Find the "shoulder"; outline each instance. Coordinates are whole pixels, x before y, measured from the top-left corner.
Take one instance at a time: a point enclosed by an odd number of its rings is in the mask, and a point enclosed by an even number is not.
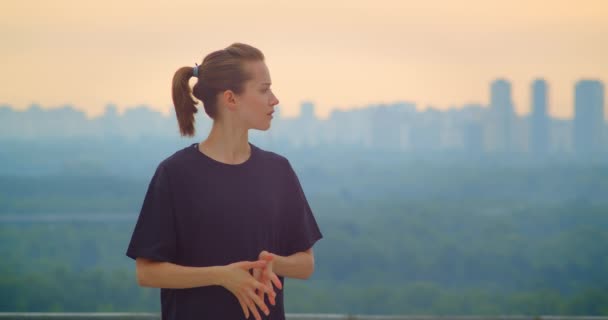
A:
[[[264,163],[268,165],[276,168],[289,169],[291,165],[288,159],[284,156],[278,153],[271,151],[265,150],[257,146],[252,145],[256,150],[258,159]]]
[[[264,172],[271,176],[277,177],[281,182],[283,184],[292,185],[293,183],[298,181],[297,175],[292,164],[287,157],[278,153],[261,149],[262,148],[257,147],[259,163],[263,163]]]
[[[191,144],[176,151],[172,154],[166,157],[159,162],[157,169],[157,171],[173,172],[182,168],[188,167],[188,164],[191,163],[193,158],[192,153],[193,144]]]

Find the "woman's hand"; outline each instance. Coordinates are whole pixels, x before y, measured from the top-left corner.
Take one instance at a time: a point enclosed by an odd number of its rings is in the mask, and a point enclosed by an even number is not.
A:
[[[272,288],[273,283],[278,289],[282,289],[282,285],[278,276],[274,273],[273,268],[273,263],[274,255],[267,251],[262,251],[259,255],[259,260],[266,261],[267,263],[265,267],[257,268],[253,268],[253,275],[255,279],[267,286]],[[273,307],[276,303],[276,299],[275,301],[276,294],[272,295],[268,295],[269,300]],[[258,290],[257,293],[258,297],[263,301],[265,292],[262,290]]]
[[[242,308],[246,318],[249,318],[250,312],[254,314],[256,320],[261,320],[261,317],[256,307],[256,305],[268,316],[270,311],[264,302],[256,293],[256,289],[263,293],[265,292],[270,296],[276,296],[272,287],[262,283],[255,279],[249,271],[251,269],[266,267],[268,261],[262,260],[257,261],[247,261],[237,262],[224,266],[222,275],[220,278],[220,285],[224,287],[236,296]]]

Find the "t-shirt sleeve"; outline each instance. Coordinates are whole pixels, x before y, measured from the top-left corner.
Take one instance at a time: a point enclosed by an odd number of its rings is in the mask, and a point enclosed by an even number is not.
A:
[[[304,251],[312,247],[314,243],[323,237],[302,188],[298,178],[289,161],[287,163],[287,182],[285,200],[285,210],[283,216],[283,228],[281,245],[284,256],[288,256],[298,252]]]
[[[126,254],[130,258],[134,259],[141,257],[160,262],[173,262],[175,258],[176,246],[175,217],[170,192],[169,177],[166,169],[161,162],[157,169],[149,184],[140,213],[131,238]]]

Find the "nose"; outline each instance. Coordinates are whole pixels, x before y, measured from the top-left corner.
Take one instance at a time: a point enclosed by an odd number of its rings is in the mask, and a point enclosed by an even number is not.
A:
[[[273,94],[272,97],[271,101],[271,105],[274,106],[280,103],[279,102],[279,101],[277,97]]]

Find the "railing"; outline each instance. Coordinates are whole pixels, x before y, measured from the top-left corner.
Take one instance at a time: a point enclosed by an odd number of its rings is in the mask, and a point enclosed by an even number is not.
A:
[[[446,315],[442,316],[424,315],[397,315],[393,316],[381,315],[354,315],[332,314],[286,314],[286,320],[608,320],[608,316],[554,316],[550,315],[532,316],[521,315],[519,316],[502,315],[484,316],[452,316]],[[28,319],[46,320],[47,319],[93,320],[97,319],[102,320],[160,320],[159,314],[153,313],[22,313],[0,313],[0,319],[13,319],[17,320]]]

